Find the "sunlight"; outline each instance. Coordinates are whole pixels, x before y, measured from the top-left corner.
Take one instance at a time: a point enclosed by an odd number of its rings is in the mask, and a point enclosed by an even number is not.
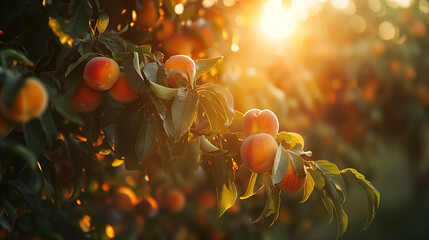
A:
[[[296,28],[296,22],[291,12],[285,9],[280,0],[268,0],[264,6],[263,14],[260,20],[260,26],[263,33],[269,38],[275,40],[279,40],[289,36],[293,34]]]

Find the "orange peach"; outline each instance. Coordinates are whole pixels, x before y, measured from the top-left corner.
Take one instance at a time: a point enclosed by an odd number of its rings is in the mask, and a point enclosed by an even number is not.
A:
[[[190,55],[192,52],[192,43],[190,39],[189,39],[185,36],[181,34],[175,34],[163,41],[163,49],[166,56],[171,56],[175,55],[180,54]]]
[[[153,1],[146,1],[145,3],[144,1],[142,8],[139,10],[137,18],[137,22],[142,25],[148,27],[154,26],[155,25],[158,18],[157,10],[155,5],[154,5]]]
[[[169,190],[164,198],[163,204],[169,211],[174,212],[178,212],[182,210],[186,203],[186,200],[184,195],[181,191],[177,190]]]
[[[129,85],[126,77],[124,73],[122,71],[117,81],[114,86],[110,89],[108,91],[109,95],[115,100],[119,102],[126,103],[132,102],[132,101],[136,99],[137,96],[137,92],[132,89]]]
[[[275,114],[271,111],[267,109],[263,110],[255,109],[251,109],[244,114],[242,123],[243,133],[247,136],[252,135],[250,134],[264,133],[271,134],[274,138],[278,134],[279,128],[279,123],[277,118]]]
[[[272,169],[274,162],[275,157],[278,146],[276,141],[273,136],[266,133],[259,133],[247,137],[243,142],[240,150],[240,154],[243,165],[252,171],[258,173],[268,172]]]
[[[104,57],[97,57],[92,59],[85,65],[84,74],[84,79],[87,85],[93,89],[99,91],[104,91],[109,89],[115,84],[118,79],[120,72],[118,64],[112,59]]]
[[[99,106],[101,105],[103,98],[103,93],[99,91],[97,91],[87,86],[87,84],[83,81],[81,81],[77,87],[77,88],[74,94],[71,99],[71,103],[74,110],[78,112],[84,113],[89,112],[94,110]]]
[[[282,180],[278,183],[277,184],[278,187],[285,192],[290,193],[295,193],[302,189],[306,182],[307,178],[307,175],[303,178],[298,178],[295,168],[290,159],[289,162],[289,166],[285,175]],[[304,169],[307,174],[307,171],[304,167]]]
[[[186,74],[187,79],[181,74],[178,73],[170,74],[169,75],[167,79],[167,84],[168,82],[169,87],[176,88],[179,86],[176,82],[176,77],[184,81],[190,82],[191,80],[195,75],[196,69],[194,61],[189,57],[185,55],[175,55],[171,57],[165,62],[165,67],[168,72],[172,71],[173,70],[179,70]]]
[[[18,92],[13,102],[12,106],[9,108],[7,108],[2,100],[1,105],[1,109],[5,117],[11,121],[23,123],[28,121],[33,118],[40,116],[46,109],[48,104],[48,94],[43,84],[36,78],[31,77],[26,80],[24,84]],[[1,95],[3,99],[4,94],[4,88]]]

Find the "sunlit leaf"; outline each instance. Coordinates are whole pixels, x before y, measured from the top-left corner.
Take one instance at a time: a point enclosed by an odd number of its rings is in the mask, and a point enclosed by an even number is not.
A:
[[[283,179],[286,174],[287,170],[289,166],[289,159],[288,154],[284,148],[280,144],[279,146],[276,153],[274,163],[272,170],[272,180],[273,184],[277,184],[278,183]]]
[[[307,174],[307,178],[306,182],[304,186],[304,191],[302,200],[298,203],[304,203],[309,197],[313,191],[314,187],[315,184],[313,179],[311,175],[312,174]]]
[[[280,199],[281,192],[280,188],[275,185],[272,184],[270,179],[268,177],[266,180],[265,186],[266,184],[267,197],[263,211],[261,213],[257,219],[251,221],[254,223],[261,221],[263,219],[267,218],[271,216],[271,222],[269,226],[272,226],[277,219],[279,215],[280,204],[281,202],[281,197]]]
[[[277,142],[284,141],[290,145],[292,147],[294,147],[297,143],[301,144],[302,148],[304,148],[304,140],[300,134],[292,132],[288,132],[282,131],[277,134],[276,139]]]
[[[356,170],[352,168],[347,168],[342,170],[341,169],[341,173],[345,175],[348,175],[354,178],[362,187],[366,192],[367,193],[369,212],[364,229],[365,229],[370,225],[374,218],[380,203],[380,194],[378,190],[367,180],[366,181],[365,176],[360,173]]]
[[[103,32],[107,29],[109,22],[109,17],[107,13],[104,12],[100,14],[98,20],[97,28],[100,34],[105,33]]]
[[[328,180],[333,183],[333,187],[341,193],[341,196],[338,196],[340,201],[340,202],[344,203],[345,200],[347,196],[347,187],[341,174],[336,165],[328,161],[324,160],[319,160],[314,162],[317,168],[322,171],[325,181]],[[336,191],[331,191],[334,196],[336,195]],[[328,185],[327,185],[328,188],[332,186]]]
[[[210,131],[215,134],[219,132],[220,128],[221,125],[219,124],[221,119],[221,117],[216,110],[214,106],[215,103],[211,102],[209,98],[203,95],[199,95],[199,103],[203,109],[204,111],[205,116],[206,116],[210,126]]]
[[[242,199],[246,199],[252,196],[258,192],[258,191],[264,187],[265,179],[266,178],[265,174],[259,174],[254,172],[253,171],[249,180],[248,186],[245,193],[239,198]]]
[[[343,208],[342,204],[334,201],[334,206],[335,212],[338,228],[337,235],[337,239],[344,234],[347,229],[348,223],[348,217]]]
[[[150,88],[156,97],[166,100],[170,100],[174,98],[177,94],[178,93],[178,89],[176,88],[171,88],[165,87],[161,85],[155,83],[149,80]]]
[[[175,130],[176,140],[180,138],[185,132],[189,130],[190,127],[195,119],[197,115],[196,110],[197,110],[198,96],[197,92],[195,90],[191,90],[187,91],[183,88],[179,88],[177,95],[174,100],[172,104],[172,120]]]
[[[217,201],[218,207],[217,216],[221,217],[225,211],[231,207],[234,204],[237,197],[237,190],[234,182],[235,180],[235,174],[233,168],[233,163],[231,158],[214,157],[211,166],[211,170],[214,181],[216,185],[217,197]]]
[[[200,93],[201,90],[205,90],[210,92],[214,101],[218,101],[222,107],[222,110],[224,114],[225,118],[225,126],[229,126],[231,123],[233,119],[235,114],[234,105],[234,100],[230,92],[225,88],[218,85],[213,84],[209,83],[205,83],[207,84],[202,85],[197,88]],[[214,95],[215,97],[212,96]]]
[[[208,140],[204,136],[200,136],[198,139],[200,140],[200,144],[201,148],[202,149],[207,152],[215,152],[220,151],[220,149],[214,145]]]
[[[214,57],[216,58],[204,59],[195,60],[196,70],[195,80],[205,73],[209,72],[218,62],[220,60],[224,58],[222,57]]]

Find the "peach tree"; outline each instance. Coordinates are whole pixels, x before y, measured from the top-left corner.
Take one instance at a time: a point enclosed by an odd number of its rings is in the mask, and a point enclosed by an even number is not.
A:
[[[352,168],[340,169],[328,160],[311,160],[311,151],[304,150],[304,139],[298,133],[279,131],[277,117],[269,110],[252,110],[245,114],[234,110],[234,98],[226,88],[216,83],[204,82],[201,78],[222,61],[222,57],[195,59],[181,68],[179,63],[166,63],[178,55],[166,57],[152,45],[136,45],[122,38],[123,31],[118,31],[109,26],[109,16],[103,10],[103,1],[76,0],[72,1],[17,1],[13,3],[1,3],[2,12],[0,62],[0,82],[2,111],[0,117],[1,130],[0,145],[0,224],[3,236],[16,237],[31,235],[57,239],[67,233],[67,226],[78,230],[74,237],[98,238],[106,232],[111,216],[102,210],[112,207],[133,216],[132,210],[148,212],[143,219],[149,222],[153,213],[149,208],[156,208],[156,200],[147,200],[148,195],[156,195],[155,191],[142,190],[143,186],[157,187],[162,186],[159,179],[168,176],[173,184],[184,185],[199,172],[212,181],[216,190],[217,216],[221,217],[236,201],[250,198],[258,192],[265,194],[265,205],[251,222],[263,221],[271,226],[278,219],[282,192],[295,193],[303,189],[302,204],[315,192],[320,196],[331,221],[336,220],[339,238],[347,229],[348,221],[343,205],[347,198],[347,188],[344,178],[350,178],[360,184],[367,194],[369,210],[365,227],[373,220],[380,201],[380,194],[364,176]],[[11,118],[6,111],[19,101],[18,95],[29,79],[37,79],[46,91],[48,100],[46,109],[21,122]],[[251,173],[246,191],[240,194],[236,186],[235,173],[240,168],[248,168]],[[119,179],[129,172],[136,173],[132,178],[124,178],[136,194],[128,205],[119,198],[111,196],[120,192],[130,196],[121,186],[126,184]],[[140,226],[134,217],[126,223]],[[179,197],[171,196],[173,202],[182,201]],[[124,166],[127,172],[118,171],[118,166]],[[169,1],[161,1],[168,10]],[[103,85],[107,78],[110,82],[107,86]],[[59,218],[66,223],[56,223]]]

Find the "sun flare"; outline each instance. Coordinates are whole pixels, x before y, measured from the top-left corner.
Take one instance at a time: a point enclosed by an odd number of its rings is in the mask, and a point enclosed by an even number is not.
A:
[[[280,40],[285,38],[293,34],[296,28],[296,22],[292,13],[283,6],[281,0],[268,0],[265,4],[263,9],[263,13],[260,20],[260,27],[263,33],[269,38],[275,40]]]

